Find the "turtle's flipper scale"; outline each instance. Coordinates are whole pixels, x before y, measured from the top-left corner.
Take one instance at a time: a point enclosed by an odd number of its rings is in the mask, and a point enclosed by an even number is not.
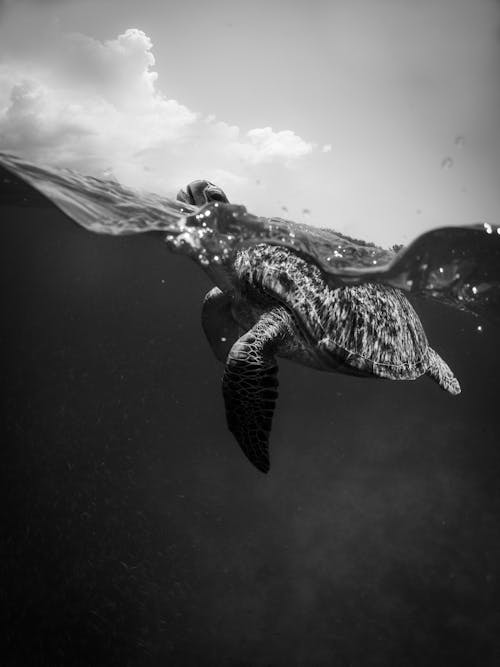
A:
[[[223,392],[225,403],[227,424],[248,459],[262,472],[268,472],[270,466],[268,445],[276,399],[278,395],[277,363],[274,356],[282,339],[288,335],[290,316],[284,307],[276,307],[262,315],[254,327],[234,344],[228,356],[223,381]]]

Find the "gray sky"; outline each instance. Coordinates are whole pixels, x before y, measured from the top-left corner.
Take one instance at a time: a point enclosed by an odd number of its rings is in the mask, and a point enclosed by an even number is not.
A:
[[[438,0],[427,2],[351,0],[347,2],[238,2],[166,2],[159,0],[114,0],[30,3],[5,3],[0,22],[0,146],[32,158],[97,174],[111,171],[125,183],[171,194],[186,181],[202,176],[218,182],[233,200],[243,203],[253,212],[299,219],[384,243],[408,241],[423,230],[442,225],[464,224],[481,220],[498,223],[500,204],[500,40],[500,5],[492,0]]]

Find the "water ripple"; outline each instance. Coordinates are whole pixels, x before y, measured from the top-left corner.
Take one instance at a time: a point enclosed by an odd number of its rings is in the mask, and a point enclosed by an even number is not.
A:
[[[205,268],[230,261],[239,248],[260,243],[287,246],[319,265],[331,286],[367,282],[378,282],[396,287],[413,294],[427,297],[500,323],[500,227],[488,222],[456,227],[443,227],[424,233],[397,253],[358,239],[354,239],[331,229],[321,229],[279,218],[258,217],[248,213],[245,207],[231,204],[212,203],[199,210],[189,205],[167,197],[126,188],[114,180],[85,176],[70,170],[59,170],[40,166],[14,156],[0,153],[0,165],[26,182],[46,197],[78,224],[95,233],[117,235],[156,232],[166,233],[167,245],[171,250],[189,256]]]

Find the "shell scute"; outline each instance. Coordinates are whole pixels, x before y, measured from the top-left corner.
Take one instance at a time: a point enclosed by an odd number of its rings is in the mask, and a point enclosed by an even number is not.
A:
[[[281,303],[289,310],[310,342],[328,363],[328,359],[340,369],[343,365],[363,374],[371,374],[391,379],[413,379],[425,373],[428,366],[428,341],[419,318],[409,301],[401,291],[391,287],[371,283],[333,288],[328,284],[319,268],[288,249],[266,245],[260,245],[240,251],[235,262],[235,271],[237,280]]]

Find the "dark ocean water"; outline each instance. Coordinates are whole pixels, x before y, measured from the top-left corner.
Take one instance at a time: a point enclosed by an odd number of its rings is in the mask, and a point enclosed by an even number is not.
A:
[[[374,381],[314,371],[280,360],[280,395],[272,432],[273,470],[265,477],[249,465],[226,428],[220,385],[222,369],[205,342],[200,323],[201,301],[211,284],[202,271],[183,256],[170,253],[157,235],[111,236],[92,234],[75,224],[43,198],[10,181],[0,201],[3,303],[2,336],[4,395],[2,415],[2,501],[1,590],[2,665],[130,665],[333,666],[494,665],[500,664],[500,430],[498,326],[488,324],[480,334],[474,316],[431,301],[414,301],[433,347],[448,361],[461,383],[462,395],[451,397],[426,378],[413,382]]]

